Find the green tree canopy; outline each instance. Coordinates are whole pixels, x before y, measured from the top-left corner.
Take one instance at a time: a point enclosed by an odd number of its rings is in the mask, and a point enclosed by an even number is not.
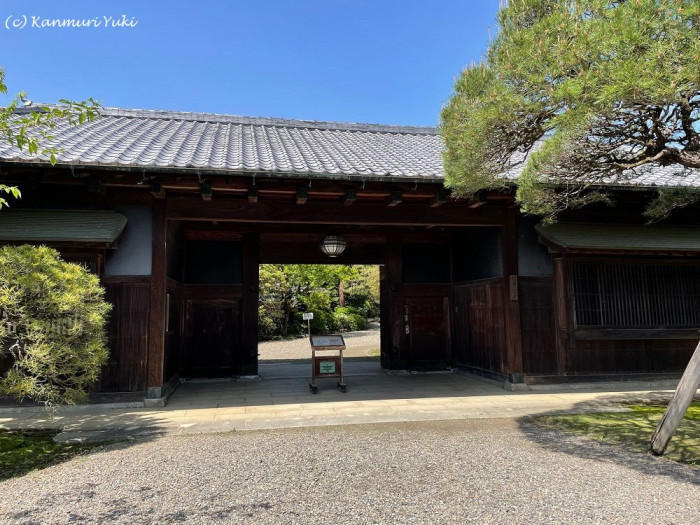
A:
[[[4,140],[20,149],[26,148],[30,154],[43,154],[49,157],[51,164],[56,164],[58,149],[48,144],[52,139],[51,131],[62,118],[75,126],[95,119],[98,114],[99,104],[91,98],[85,101],[79,102],[61,99],[58,104],[47,106],[43,105],[34,106],[26,98],[26,94],[22,91],[5,107],[0,107],[0,134]],[[0,208],[8,205],[8,200],[1,195],[6,194],[18,199],[21,195],[19,189],[15,186],[0,184]],[[4,70],[0,69],[0,93],[7,94],[7,89]],[[22,111],[17,110],[22,106]]]
[[[279,336],[285,337],[305,331],[305,324],[301,322],[300,312],[309,311],[315,313],[311,328],[316,333],[321,333],[331,330],[347,330],[356,329],[364,324],[366,318],[375,316],[378,312],[379,304],[379,267],[358,265],[264,264],[260,266],[259,323],[259,338],[264,339]]]
[[[519,176],[517,198],[525,212],[553,216],[563,209],[606,198],[600,186],[612,177],[632,179],[639,174],[634,170],[649,163],[674,164],[700,170],[700,2],[693,0],[511,0],[498,12],[499,31],[483,62],[466,68],[456,82],[454,94],[442,112],[441,129],[447,145],[444,157],[448,184],[456,194],[471,194],[481,189],[505,186],[502,175],[519,160],[525,164]],[[661,217],[674,207],[697,201],[700,194],[677,190],[664,192],[649,211]]]
[[[21,399],[25,397],[47,405],[84,402],[89,386],[96,381],[108,355],[105,329],[106,319],[111,307],[104,299],[104,292],[97,277],[80,265],[64,262],[56,251],[50,248],[24,245],[0,247],[0,362],[8,363],[10,368],[0,371],[0,395],[8,395]]]

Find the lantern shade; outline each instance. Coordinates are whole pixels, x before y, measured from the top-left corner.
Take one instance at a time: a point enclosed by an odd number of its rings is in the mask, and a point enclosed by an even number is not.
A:
[[[344,252],[347,245],[346,241],[340,236],[332,235],[325,236],[320,245],[321,251],[326,255],[333,258],[339,256]]]

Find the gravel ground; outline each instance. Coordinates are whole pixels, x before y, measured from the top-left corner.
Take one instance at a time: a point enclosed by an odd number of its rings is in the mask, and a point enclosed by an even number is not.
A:
[[[311,350],[309,345],[308,336],[294,339],[259,342],[258,347],[259,360],[300,359],[311,359]],[[343,333],[346,344],[345,357],[377,357],[380,346],[380,334],[379,323],[373,322],[368,325],[368,330]]]
[[[520,425],[513,420],[471,420],[443,422],[389,424],[169,437],[146,442],[117,445],[26,476],[0,483],[0,519],[5,523],[272,523],[657,523],[699,523],[700,471],[644,455],[623,453],[613,448]]]

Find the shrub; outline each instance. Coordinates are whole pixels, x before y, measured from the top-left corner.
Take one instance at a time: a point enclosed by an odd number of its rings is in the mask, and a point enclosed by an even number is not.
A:
[[[262,341],[272,339],[280,334],[278,325],[269,313],[264,307],[260,306],[258,313],[258,339]]]
[[[304,299],[307,312],[313,312],[314,318],[311,322],[311,329],[313,334],[323,334],[333,329],[333,321],[331,309],[331,297],[329,292],[325,290],[317,290],[311,292]],[[301,320],[301,312],[297,317]]]
[[[366,329],[366,319],[359,309],[352,307],[338,307],[333,313],[333,329],[340,331],[351,331]]]
[[[24,245],[19,247],[7,246],[0,248],[0,356],[10,358],[11,366],[0,380],[0,394],[9,395],[18,399],[28,398],[45,405],[70,404],[85,401],[89,387],[98,379],[101,368],[106,362],[108,356],[105,328],[107,316],[111,307],[104,299],[104,292],[97,277],[80,265],[64,262],[57,251],[49,248]]]

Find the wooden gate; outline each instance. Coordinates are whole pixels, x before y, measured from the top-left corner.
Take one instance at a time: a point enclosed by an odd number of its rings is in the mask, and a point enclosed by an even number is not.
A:
[[[408,364],[410,369],[423,369],[427,368],[436,369],[446,368],[450,365],[451,357],[449,309],[449,298],[444,296],[422,296],[420,297],[406,297],[404,305],[404,327],[408,344],[407,348]]]
[[[233,375],[238,373],[240,345],[241,323],[239,305],[238,301],[216,300],[187,300],[187,349],[184,370],[185,377],[224,377]]]

